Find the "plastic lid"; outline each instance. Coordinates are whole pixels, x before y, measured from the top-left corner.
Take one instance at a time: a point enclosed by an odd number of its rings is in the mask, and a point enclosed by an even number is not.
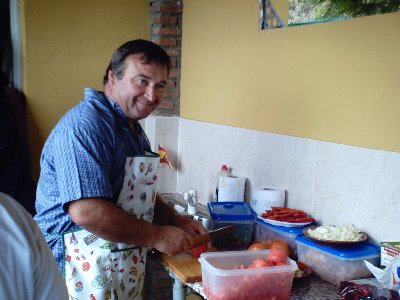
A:
[[[380,255],[380,246],[370,243],[366,241],[349,247],[330,247],[325,245],[319,244],[308,238],[303,235],[298,235],[295,239],[298,243],[312,247],[317,249],[327,254],[332,256],[336,256],[337,258],[350,260],[367,259],[377,257]]]
[[[252,210],[249,205],[245,202],[209,202],[208,207],[209,213],[213,220],[221,220],[219,221],[226,220],[232,221],[234,220],[238,221],[245,220],[255,220],[254,214]]]

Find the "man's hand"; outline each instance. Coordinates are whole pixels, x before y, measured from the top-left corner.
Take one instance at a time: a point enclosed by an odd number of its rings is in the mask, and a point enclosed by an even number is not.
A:
[[[182,229],[192,236],[193,237],[207,233],[207,231],[201,223],[188,217],[182,216],[177,216],[175,220],[174,225]],[[210,242],[206,243],[206,250],[210,249],[212,245],[212,244],[211,240]],[[189,249],[193,248],[191,246]]]
[[[173,225],[183,230],[189,234],[193,237],[203,234],[207,233],[207,231],[204,227],[201,222],[199,222],[188,217],[178,215],[175,220]]]
[[[167,226],[159,226],[158,234],[159,238],[154,241],[153,247],[159,251],[166,254],[173,256],[184,252],[191,248],[193,244],[193,240],[191,235],[177,227],[173,226]]]
[[[190,218],[184,216],[178,215],[175,219],[173,226],[159,226],[159,231],[161,238],[155,242],[154,247],[159,251],[169,255],[176,255],[187,251],[192,248],[193,244],[193,237],[198,235],[207,233],[206,229],[205,229],[201,223]]]

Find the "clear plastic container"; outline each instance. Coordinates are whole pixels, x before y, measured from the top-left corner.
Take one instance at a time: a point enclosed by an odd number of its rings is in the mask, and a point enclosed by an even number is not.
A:
[[[378,267],[380,256],[380,250],[379,246],[368,242],[363,242],[347,247],[334,247],[322,245],[315,242],[303,235],[300,235],[295,238],[297,244],[298,260],[308,265],[313,271],[317,275],[324,280],[329,282],[337,286],[340,286],[340,282],[343,281],[364,278],[372,276],[371,273],[365,265],[364,260],[368,261]]]
[[[311,226],[316,224],[311,222],[311,224],[299,227],[288,227],[278,226],[266,223],[262,218],[258,217],[257,216],[257,220],[254,231],[254,240],[267,240],[280,239],[285,240],[288,244],[290,250],[291,250],[293,258],[297,259],[297,245],[295,239],[297,236],[302,234],[304,228]]]
[[[202,275],[202,284],[208,299],[213,300],[235,300],[239,299],[256,300],[274,299],[279,300],[285,300],[289,299],[292,285],[294,270],[298,269],[295,261],[288,259],[289,265],[248,269],[234,269],[242,265],[247,266],[257,258],[265,258],[270,250],[246,250],[244,251],[207,252],[200,255],[199,261],[201,265]]]
[[[208,204],[208,208],[211,219],[211,230],[213,230],[230,225],[236,225],[232,234],[222,236],[221,238],[214,239],[213,244],[214,247],[220,250],[237,250],[246,249],[251,245],[255,221],[255,217],[254,213],[250,207],[246,202],[212,202]]]

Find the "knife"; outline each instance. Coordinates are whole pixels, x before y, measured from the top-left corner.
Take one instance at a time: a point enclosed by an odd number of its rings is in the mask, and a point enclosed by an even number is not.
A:
[[[197,236],[193,238],[193,245],[191,249],[206,243],[224,235],[233,232],[236,225],[231,225],[224,227],[214,230],[202,235]]]

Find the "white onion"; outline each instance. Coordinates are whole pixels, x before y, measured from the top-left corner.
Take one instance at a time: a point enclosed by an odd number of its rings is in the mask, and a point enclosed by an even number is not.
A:
[[[324,225],[318,227],[314,229],[308,229],[307,232],[311,237],[322,240],[341,241],[358,241],[362,239],[362,235],[358,229],[353,225]]]

